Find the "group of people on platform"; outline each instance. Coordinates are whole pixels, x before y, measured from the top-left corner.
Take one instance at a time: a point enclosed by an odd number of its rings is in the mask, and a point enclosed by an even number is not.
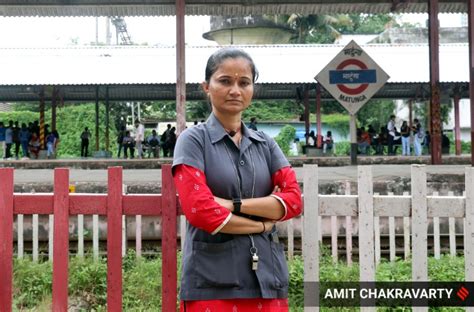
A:
[[[382,155],[384,151],[384,147],[387,146],[387,155],[395,155],[398,148],[401,144],[402,149],[401,156],[412,156],[411,147],[413,144],[413,151],[415,156],[421,156],[424,150],[429,153],[431,140],[429,131],[425,130],[418,118],[415,118],[411,127],[406,120],[402,120],[399,130],[396,125],[396,116],[392,114],[386,126],[382,126],[378,134],[371,124],[366,130],[364,126],[357,129],[357,142],[360,154],[367,155],[372,147],[376,155]],[[442,148],[449,151],[450,140],[443,132],[442,141]]]
[[[328,154],[332,153],[334,145],[334,141],[333,139],[332,132],[331,131],[327,131],[326,136],[319,135],[320,142],[318,142],[318,139],[314,131],[310,131],[305,134],[305,138],[307,143],[305,147],[312,147],[321,148],[323,151],[323,153],[328,153]]]
[[[123,159],[131,158],[130,159],[135,158],[135,149],[137,152],[137,159],[145,158],[145,151],[148,157],[158,158],[160,155],[160,148],[162,151],[163,157],[173,157],[174,149],[177,139],[176,132],[176,128],[171,126],[171,124],[167,124],[166,130],[159,136],[156,130],[154,129],[149,136],[145,137],[145,126],[137,119],[135,122],[135,129],[133,133],[124,126],[122,126],[118,133],[117,140],[118,148],[117,157],[121,159],[122,151],[123,150]]]
[[[118,132],[116,143],[118,144],[117,158],[132,159],[136,157],[139,159],[147,157],[150,158],[160,158],[160,153],[165,157],[173,157],[177,139],[176,128],[169,124],[160,136],[154,128],[151,133],[151,134],[145,137],[145,126],[136,118],[133,131],[128,130],[124,124]],[[91,138],[91,132],[86,126],[80,136],[81,142],[81,157],[89,157],[89,142]],[[249,129],[257,130],[257,121],[255,117],[250,119]],[[194,121],[194,126],[198,125],[199,121]],[[205,123],[205,121],[201,119],[201,124]]]
[[[7,123],[0,121],[0,143],[1,155],[3,159],[16,159],[25,158],[38,159],[40,151],[42,148],[46,150],[46,157],[54,159],[59,141],[59,134],[55,129],[51,131],[49,129],[49,125],[44,125],[44,146],[41,142],[39,121],[31,122],[27,124],[22,122],[21,126],[18,121],[9,120]]]

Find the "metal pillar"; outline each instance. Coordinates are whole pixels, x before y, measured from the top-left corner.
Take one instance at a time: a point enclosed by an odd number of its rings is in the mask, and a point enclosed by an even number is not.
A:
[[[474,142],[474,50],[473,46],[474,42],[474,0],[468,0],[468,16],[469,50],[469,71],[470,75],[469,92],[470,103],[471,119],[471,142]],[[474,165],[474,144],[471,144],[471,165]]]
[[[409,118],[408,123],[408,125],[410,129],[412,128],[413,124],[412,125],[413,121],[412,122],[413,118],[413,101],[411,98],[408,102],[409,115],[408,120]]]
[[[350,114],[350,142],[351,147],[350,152],[351,161],[351,165],[357,165],[357,155],[358,151],[357,136],[356,115],[354,114]]]
[[[110,26],[110,17],[106,17],[105,22],[106,20],[106,44],[107,46],[111,45],[111,40],[112,36]]]
[[[105,105],[106,109],[105,122],[105,146],[106,144],[105,149],[107,151],[109,151],[110,142],[109,137],[109,123],[110,117],[109,119],[110,114],[109,95],[109,86],[106,86]]]
[[[136,119],[140,120],[141,122],[141,102],[129,102],[130,106],[131,106],[132,120],[132,124],[134,124]]]
[[[186,126],[185,106],[186,98],[185,99],[186,93],[185,66],[185,0],[176,0],[176,48],[177,68],[176,95],[177,129],[178,136],[185,128]]]
[[[99,151],[100,147],[99,142],[99,100],[99,86],[96,86],[95,95],[95,150],[98,151]]]
[[[321,122],[321,89],[320,84],[316,84],[316,112],[317,132],[317,147],[320,149],[323,143],[322,140],[323,133],[322,135]]]
[[[96,29],[95,44],[97,46],[99,42],[99,30],[98,19],[100,18],[96,17],[95,19],[96,25]]]
[[[309,99],[309,88],[306,84],[304,87],[304,112],[305,130],[305,134],[309,134],[310,130],[310,118]],[[305,145],[308,145],[308,140],[309,136],[306,136],[306,140]]]
[[[455,94],[453,99],[454,103],[454,112],[455,126],[454,130],[455,146],[455,154],[457,155],[461,155],[461,145],[460,118],[460,113],[459,108],[460,96],[457,94]]]
[[[40,115],[39,126],[39,132],[40,130],[39,137],[42,151],[44,148],[45,150],[45,101],[44,97],[45,97],[44,91],[44,87],[42,87],[40,94],[40,104],[39,111]]]
[[[56,124],[57,118],[57,102],[58,100],[59,90],[57,86],[53,87],[52,97],[51,104],[51,131],[55,131],[57,128]]]
[[[441,125],[440,102],[439,73],[439,43],[438,0],[429,0],[428,8],[429,14],[429,43],[430,65],[430,86],[431,90],[430,109],[431,119],[430,117],[431,131],[431,164],[442,164],[441,153]]]

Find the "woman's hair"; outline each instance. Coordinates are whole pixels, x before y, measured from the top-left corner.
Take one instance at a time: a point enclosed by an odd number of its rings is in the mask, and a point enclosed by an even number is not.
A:
[[[223,48],[213,53],[208,59],[205,71],[205,80],[208,84],[212,75],[216,72],[218,68],[225,60],[230,58],[232,59],[241,58],[245,59],[249,62],[251,69],[253,77],[254,84],[258,77],[258,72],[254,63],[250,55],[242,50],[234,48]]]

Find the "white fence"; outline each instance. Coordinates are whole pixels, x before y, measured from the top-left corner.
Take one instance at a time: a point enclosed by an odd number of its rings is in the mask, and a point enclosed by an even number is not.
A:
[[[464,218],[464,237],[465,281],[474,281],[474,255],[473,251],[474,219],[474,168],[466,168],[465,194],[459,197],[451,196],[427,196],[426,167],[422,165],[412,165],[411,172],[411,195],[406,194],[401,196],[378,196],[373,194],[372,167],[368,166],[358,166],[358,195],[318,195],[318,174],[317,165],[305,166],[304,187],[304,200],[305,204],[304,215],[303,253],[304,265],[304,282],[319,282],[319,250],[320,226],[313,226],[319,223],[319,216],[342,217],[358,217],[359,229],[359,253],[360,281],[375,281],[375,273],[376,263],[380,258],[380,233],[378,227],[380,217],[388,217],[390,230],[390,259],[395,259],[395,243],[394,218],[404,218],[404,241],[405,257],[412,253],[412,281],[428,281],[428,218],[433,218],[435,256],[439,257],[440,250],[439,227],[439,218],[449,218],[450,252],[455,254],[454,229],[454,218]],[[305,312],[312,311],[318,311],[319,307],[305,307]],[[415,311],[428,311],[426,307],[417,307]],[[375,308],[367,307],[360,309],[366,311],[376,310]],[[305,292],[305,297],[316,295]],[[333,254],[335,246],[332,242]]]

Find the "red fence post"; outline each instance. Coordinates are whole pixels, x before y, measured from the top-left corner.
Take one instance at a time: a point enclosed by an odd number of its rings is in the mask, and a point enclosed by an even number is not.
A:
[[[107,209],[107,310],[115,312],[122,311],[122,231],[122,209],[122,167],[108,167],[108,186]]]
[[[13,175],[13,168],[1,168],[0,171],[0,282],[0,312],[8,312],[12,311],[12,289],[13,281],[12,277],[13,263],[13,195],[14,190]]]
[[[53,311],[67,311],[68,305],[68,268],[69,246],[69,169],[60,168],[54,170],[54,197],[53,201],[54,217],[53,273],[52,297],[53,303]]]
[[[176,191],[171,170],[171,165],[163,165],[162,168],[162,249],[162,311],[176,311],[177,289],[177,212]]]

